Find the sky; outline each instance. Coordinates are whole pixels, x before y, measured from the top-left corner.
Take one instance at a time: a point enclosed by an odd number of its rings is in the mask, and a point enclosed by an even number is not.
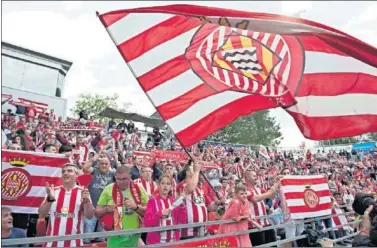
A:
[[[71,61],[73,65],[67,75],[63,97],[68,100],[68,109],[71,109],[80,93],[97,93],[107,95],[120,94],[120,106],[124,102],[132,102],[131,110],[140,114],[150,115],[156,111],[134,78],[102,25],[96,16],[96,10],[101,14],[112,10],[171,4],[191,4],[249,11],[289,15],[300,14],[302,18],[318,22],[333,27],[350,34],[372,45],[377,47],[377,2],[349,1],[335,1],[331,2],[319,1],[197,1],[154,1],[125,2],[97,1],[93,2],[73,1],[2,1],[2,40],[17,45]],[[308,147],[312,147],[315,142],[304,138],[292,118],[286,112],[279,108],[271,111],[272,116],[276,118],[281,127],[283,138],[281,146],[288,147],[297,147],[304,141]]]

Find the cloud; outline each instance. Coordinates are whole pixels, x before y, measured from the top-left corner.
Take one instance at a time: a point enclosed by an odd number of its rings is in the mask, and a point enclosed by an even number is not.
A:
[[[282,10],[283,14],[288,15],[294,15],[308,11],[313,7],[311,1],[283,1],[281,2]]]
[[[341,27],[341,31],[342,30],[348,33],[365,42],[366,42],[375,47],[377,47],[377,13],[377,3],[375,3],[370,6],[365,8],[365,10],[358,16],[349,19],[347,23]]]
[[[65,10],[69,11],[73,10],[77,10],[81,8],[83,3],[82,1],[62,1],[60,2],[64,5],[65,9]]]

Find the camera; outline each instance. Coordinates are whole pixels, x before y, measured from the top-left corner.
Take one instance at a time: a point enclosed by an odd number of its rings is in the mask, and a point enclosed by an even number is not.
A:
[[[363,215],[365,211],[368,207],[372,205],[374,207],[373,208],[369,215],[370,215],[371,222],[370,239],[370,245],[373,246],[377,246],[377,203],[372,197],[370,194],[361,193],[357,193],[354,201],[352,207],[355,212],[360,215]]]
[[[377,203],[370,194],[362,193],[357,193],[355,197],[355,199],[352,206],[355,212],[360,215],[363,215],[366,209],[371,205],[373,205],[373,209],[370,214],[372,221],[377,214]]]

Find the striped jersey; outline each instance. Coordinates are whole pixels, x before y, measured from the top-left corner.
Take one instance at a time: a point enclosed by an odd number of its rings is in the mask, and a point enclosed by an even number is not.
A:
[[[54,196],[56,200],[52,205],[49,213],[50,217],[46,236],[62,236],[69,235],[78,234],[82,233],[84,228],[83,219],[82,192],[83,188],[76,186],[70,191],[66,190],[63,186],[54,188]],[[49,242],[42,245],[45,247],[78,247],[83,246],[83,239],[76,239],[78,240],[57,241]]]
[[[264,193],[262,189],[256,186],[253,186],[246,184],[247,191],[247,195],[248,199],[250,202],[250,209],[251,215],[255,216],[256,217],[262,216],[266,216],[267,214],[265,206],[264,201],[257,202],[253,202],[252,200],[254,196],[263,194]],[[269,221],[266,219],[257,219],[258,224],[263,225],[261,226],[266,226],[270,225]]]

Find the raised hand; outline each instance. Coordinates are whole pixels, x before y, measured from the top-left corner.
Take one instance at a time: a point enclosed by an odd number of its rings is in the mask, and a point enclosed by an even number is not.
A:
[[[89,197],[90,197],[89,190],[87,189],[83,189],[82,192],[82,202],[85,204],[90,202]]]
[[[50,185],[47,181],[45,184],[45,187],[48,198],[52,199],[56,198],[54,196],[54,187],[53,183],[50,187]]]

